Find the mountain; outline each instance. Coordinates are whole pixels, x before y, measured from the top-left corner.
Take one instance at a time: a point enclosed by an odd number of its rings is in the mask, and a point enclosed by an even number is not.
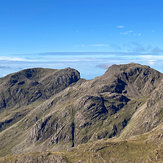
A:
[[[147,66],[133,63],[121,65],[113,65],[106,71],[104,75],[88,81],[80,78],[80,74],[77,70],[69,68],[61,70],[46,69],[40,68],[28,69],[12,74],[0,79],[0,133],[0,157],[4,157],[0,161],[2,162],[18,159],[18,162],[25,162],[30,159],[34,162],[45,162],[45,160],[60,162],[73,162],[83,160],[82,155],[86,150],[88,154],[83,162],[91,162],[90,155],[94,162],[99,162],[99,159],[114,160],[111,162],[116,162],[125,160],[131,163],[136,157],[129,157],[133,153],[128,153],[128,146],[141,157],[140,151],[147,150],[150,158],[155,159],[151,152],[157,150],[158,146],[156,144],[160,141],[157,137],[158,142],[153,138],[157,132],[161,134],[163,121],[162,114],[163,74]],[[143,154],[142,159],[149,160]],[[144,147],[147,143],[150,150]],[[125,152],[124,157],[121,157],[121,153]],[[133,145],[134,142],[138,142],[134,148]],[[127,157],[133,158],[127,160]],[[152,144],[154,148],[150,148]],[[117,153],[112,151],[117,150]],[[162,158],[161,153],[159,157]],[[64,152],[59,152],[61,150]]]
[[[4,130],[7,127],[13,124],[21,119],[29,113],[29,112],[32,108],[27,106],[31,104],[35,106],[41,103],[55,94],[58,93],[73,83],[78,81],[80,77],[80,76],[79,72],[73,69],[68,68],[63,70],[44,69],[42,68],[36,68],[32,69],[29,69],[21,71],[17,73],[11,74],[5,77],[0,79],[0,112],[1,116],[0,127],[0,131]]]

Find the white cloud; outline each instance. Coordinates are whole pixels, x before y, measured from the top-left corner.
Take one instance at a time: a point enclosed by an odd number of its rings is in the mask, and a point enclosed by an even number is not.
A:
[[[108,46],[108,44],[94,44],[89,46],[95,46],[99,47],[102,46],[100,47],[104,46]]]
[[[149,65],[154,65],[159,62],[162,61],[163,61],[163,56],[161,55],[155,56],[157,55],[139,55],[138,57],[142,58],[142,60],[146,60],[147,61]]]
[[[132,31],[127,31],[119,33],[122,35],[129,35],[134,31],[130,30]]]
[[[154,65],[157,60],[148,60],[148,64],[150,65]]]
[[[163,60],[163,56],[161,55],[156,55],[158,56],[154,55],[140,55],[138,56],[144,59],[151,60],[155,60],[155,61],[159,60]]]
[[[137,34],[140,36],[141,36],[141,33]]]
[[[67,59],[63,60],[60,60],[60,62],[78,62],[82,60],[79,59]]]
[[[119,34],[124,35],[128,35],[128,32],[127,31],[123,33],[122,32]]]
[[[3,61],[25,61],[27,60],[23,58],[13,57],[8,57],[2,56],[1,58],[0,56],[0,60]]]
[[[124,28],[124,26],[120,25],[122,26],[117,26],[117,28]]]
[[[85,47],[85,45],[74,45],[77,47]]]

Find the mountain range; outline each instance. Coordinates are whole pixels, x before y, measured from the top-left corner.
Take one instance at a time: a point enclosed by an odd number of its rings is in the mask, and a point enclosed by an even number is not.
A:
[[[163,162],[163,82],[163,74],[147,66],[134,63],[129,64],[117,65],[111,65],[104,74],[91,80],[87,80],[80,78],[80,74],[77,70],[70,68],[60,70],[54,69],[35,68],[22,70],[16,73],[10,74],[0,79],[0,163],[25,163],[29,162],[34,163],[54,162],[61,163],[75,163],[118,162],[122,163],[139,162]]]

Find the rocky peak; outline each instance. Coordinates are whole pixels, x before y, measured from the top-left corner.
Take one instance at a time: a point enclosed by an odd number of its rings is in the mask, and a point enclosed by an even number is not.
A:
[[[159,84],[163,78],[163,74],[153,69],[148,66],[146,66],[134,63],[129,63],[131,64],[117,65],[113,65],[110,67],[108,69],[104,75],[102,77],[105,81],[109,79],[112,80],[114,79],[114,85],[112,85],[112,89],[113,87],[115,88],[115,92],[119,93],[126,92],[128,96],[135,97],[145,96],[152,92]],[[117,84],[120,85],[118,91],[117,90]]]
[[[8,114],[13,116],[8,116],[9,119],[4,121],[0,122],[0,130],[3,130],[1,126],[5,126],[7,122],[7,126],[8,126],[14,121],[16,122],[19,118],[19,120],[25,116],[28,112],[24,110],[24,112],[20,114],[19,112],[13,112],[14,116],[11,111],[13,108],[17,109],[30,104],[37,101],[42,102],[55,94],[60,92],[69,86],[73,83],[76,83],[80,78],[80,74],[77,70],[69,68],[67,68],[60,70],[50,69],[38,68],[34,68],[32,69],[28,69],[20,71],[16,73],[11,74],[4,78],[0,79],[0,111],[4,113],[7,109],[8,110]]]

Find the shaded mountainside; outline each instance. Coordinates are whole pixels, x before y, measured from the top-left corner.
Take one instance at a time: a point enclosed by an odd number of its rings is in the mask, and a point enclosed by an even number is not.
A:
[[[123,65],[113,65],[107,70],[105,74],[92,80],[80,79],[79,71],[69,68],[61,70],[57,70],[38,68],[25,70],[12,74],[0,79],[0,128],[0,157],[10,154],[23,154],[19,157],[35,159],[39,162],[40,156],[43,160],[52,157],[61,162],[68,160],[72,161],[69,156],[72,152],[64,154],[58,153],[57,156],[54,151],[75,149],[79,156],[78,147],[87,148],[87,144],[80,146],[82,144],[94,142],[91,146],[97,141],[106,139],[111,142],[113,137],[121,137],[113,140],[118,142],[122,138],[129,138],[132,136],[141,134],[152,131],[156,127],[161,125],[163,120],[162,115],[163,74],[147,66],[144,66],[134,63]],[[25,152],[35,152],[34,156],[30,156],[31,154],[24,155]],[[46,153],[35,153],[44,151],[52,151],[48,154]],[[97,154],[97,162],[100,157]],[[112,157],[113,152],[108,157]],[[123,139],[122,144],[126,142]]]

